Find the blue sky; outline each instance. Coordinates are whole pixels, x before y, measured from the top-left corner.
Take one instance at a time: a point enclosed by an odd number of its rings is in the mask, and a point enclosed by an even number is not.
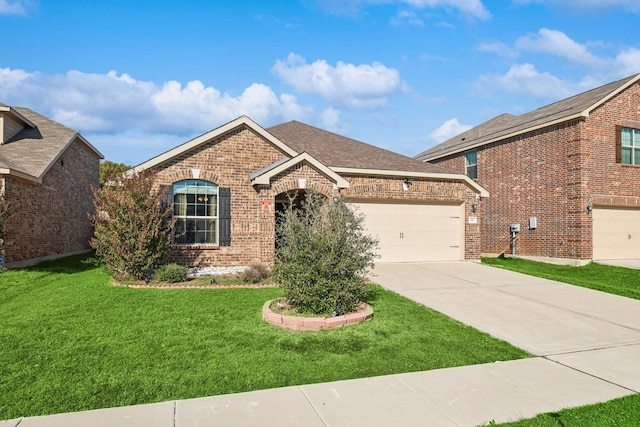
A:
[[[109,160],[135,165],[244,114],[266,127],[294,119],[411,156],[501,113],[520,114],[591,88],[640,72],[640,3],[636,0],[291,0],[276,1],[58,0],[0,0],[0,103],[31,108],[83,133]]]

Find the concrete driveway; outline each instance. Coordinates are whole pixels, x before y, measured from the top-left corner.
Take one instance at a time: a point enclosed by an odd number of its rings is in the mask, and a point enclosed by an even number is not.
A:
[[[498,338],[505,340],[537,356],[551,356],[597,349],[618,348],[635,345],[640,349],[640,301],[512,272],[472,262],[452,263],[412,263],[376,264],[372,280],[387,288]],[[636,351],[636,366],[640,366],[640,352]],[[640,382],[640,367],[637,378]]]

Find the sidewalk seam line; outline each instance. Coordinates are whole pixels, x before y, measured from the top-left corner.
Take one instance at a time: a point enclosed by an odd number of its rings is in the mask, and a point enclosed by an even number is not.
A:
[[[566,367],[580,373],[602,381],[628,391],[632,392],[634,394],[640,394],[640,392],[630,388],[598,376],[590,373],[569,365],[560,362],[552,359],[549,359],[545,356],[540,356],[547,360],[548,360],[561,366]]]
[[[309,403],[313,410],[317,415],[320,420],[324,426],[328,427],[328,426],[327,422],[323,419],[322,415],[320,414],[315,406],[309,397],[306,393],[302,386],[298,386],[298,387],[303,394],[305,398]]]
[[[394,376],[423,401],[426,403],[437,412],[454,423],[454,424],[459,425],[457,421],[449,416],[441,410],[430,401],[418,392],[399,376],[406,374],[398,374]],[[429,372],[427,371],[421,371],[424,372]],[[411,373],[405,373],[408,374],[413,374]]]

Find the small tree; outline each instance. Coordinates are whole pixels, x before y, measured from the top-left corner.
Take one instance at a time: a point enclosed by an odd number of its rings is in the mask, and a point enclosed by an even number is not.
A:
[[[122,279],[143,279],[146,270],[160,266],[167,257],[170,251],[172,219],[170,208],[162,203],[164,194],[154,183],[154,173],[143,172],[124,179],[118,180],[112,185],[105,187],[100,191],[94,188],[95,213],[90,217],[95,228],[91,244],[99,256],[103,258],[110,272],[114,277]]]
[[[115,181],[120,180],[123,174],[127,171],[131,169],[131,167],[125,164],[121,163],[117,163],[107,160],[101,162],[99,169],[100,174],[99,181],[101,185],[103,185],[111,181]]]
[[[317,192],[309,191],[301,207],[296,209],[291,202],[278,222],[278,242],[273,275],[285,292],[289,303],[302,311],[317,314],[341,314],[354,310],[370,286],[363,276],[372,268],[376,256],[377,240],[364,233],[363,216],[352,211],[341,197],[331,202]]]

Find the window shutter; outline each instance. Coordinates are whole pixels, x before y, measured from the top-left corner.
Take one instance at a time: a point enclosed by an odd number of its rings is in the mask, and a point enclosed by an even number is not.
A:
[[[230,188],[219,188],[218,194],[219,198],[219,246],[231,246],[231,192]]]
[[[159,188],[160,193],[163,193],[163,197],[161,201],[161,207],[163,208],[172,206],[173,198],[173,186],[171,185],[160,185],[160,190]]]
[[[616,151],[615,155],[616,163],[622,163],[622,126],[616,125],[615,147]]]

